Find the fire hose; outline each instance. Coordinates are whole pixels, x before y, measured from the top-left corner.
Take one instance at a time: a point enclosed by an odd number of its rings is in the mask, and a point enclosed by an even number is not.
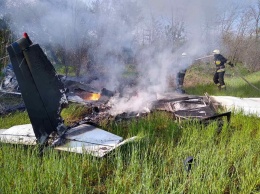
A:
[[[235,73],[236,71],[237,76],[238,76],[242,79],[248,84],[252,87],[259,91],[260,91],[260,89],[254,85],[244,78],[241,74],[236,68],[231,68],[234,69]],[[214,56],[215,55],[207,55],[209,56],[202,57],[195,59],[195,61],[207,58]]]
[[[215,56],[213,55],[208,55],[206,56],[194,59],[194,61],[196,61],[208,58]]]
[[[259,91],[260,91],[260,89],[254,85],[244,78],[241,74],[236,68],[231,68],[234,69],[237,75],[247,83],[254,88]]]

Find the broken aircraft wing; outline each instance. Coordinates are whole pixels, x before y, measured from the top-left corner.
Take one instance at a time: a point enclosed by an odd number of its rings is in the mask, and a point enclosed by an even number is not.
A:
[[[242,98],[231,96],[210,96],[210,100],[217,106],[220,106],[226,108],[227,110],[239,112],[241,111],[242,112],[246,115],[255,115],[259,117],[260,117],[260,98]]]
[[[121,137],[96,127],[88,124],[84,124],[70,129],[65,133],[64,137],[65,143],[54,148],[58,150],[71,152],[83,154],[85,153],[90,154],[97,157],[102,157],[116,148],[124,144],[129,141],[133,140],[135,137],[130,138],[123,141],[123,138]],[[37,145],[35,134],[34,136],[34,131],[31,124],[22,125],[14,126],[8,129],[0,129],[0,141],[6,143],[20,144],[29,145]]]
[[[58,136],[51,145],[57,149],[71,152],[82,153],[88,153],[101,158],[103,156],[117,147],[133,139],[131,138],[123,141],[123,138],[88,124],[83,124],[69,129],[63,125],[63,120],[60,115],[62,109],[64,104],[67,104],[67,99],[64,86],[59,77],[56,73],[54,68],[38,44],[32,44],[27,34],[25,33],[23,38],[20,39],[8,46],[7,49],[13,68],[31,123],[32,124],[14,126],[8,129],[0,129],[0,141],[6,143],[33,145],[38,144],[42,145],[48,143],[49,137],[56,137],[56,135],[51,132],[56,132]]]

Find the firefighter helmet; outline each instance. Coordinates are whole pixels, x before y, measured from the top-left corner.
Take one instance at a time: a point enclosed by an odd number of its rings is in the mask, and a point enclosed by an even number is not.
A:
[[[220,54],[220,50],[216,49],[212,51],[214,52],[212,53],[216,54]]]

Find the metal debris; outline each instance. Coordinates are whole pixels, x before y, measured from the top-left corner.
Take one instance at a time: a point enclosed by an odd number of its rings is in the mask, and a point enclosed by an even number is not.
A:
[[[0,91],[3,91],[7,93],[20,93],[19,85],[18,84],[15,74],[13,70],[13,66],[9,63],[3,70],[4,77],[0,84]]]
[[[110,133],[96,127],[94,125],[84,124],[70,128],[63,124],[63,120],[60,115],[62,108],[68,103],[65,92],[66,91],[60,77],[56,73],[54,68],[38,44],[33,44],[26,33],[24,33],[24,37],[11,44],[7,48],[15,75],[32,125],[15,126],[6,130],[1,130],[0,141],[8,143],[39,144],[43,147],[42,145],[48,144],[50,139],[54,138],[52,145],[56,146],[56,149],[81,153],[86,152],[101,157],[112,150],[128,141],[129,140],[123,141],[123,138]],[[103,89],[100,93],[95,93],[95,99],[87,99],[87,101],[99,101],[99,103],[106,101],[106,96],[110,98],[113,94],[107,90]],[[78,84],[70,88],[74,93],[83,94],[94,94],[84,91],[91,89],[82,84]],[[96,106],[93,109],[93,115],[99,115],[101,109]],[[104,96],[101,101],[101,95]]]
[[[184,167],[187,172],[191,172],[190,171],[192,167],[193,162],[194,164],[194,160],[193,156],[191,156],[187,157],[184,161]]]
[[[69,129],[64,135],[64,144],[54,147],[54,149],[65,151],[78,153],[83,154],[90,154],[97,157],[102,157],[116,148],[130,141],[132,141],[137,137],[133,137],[125,140],[121,137],[108,132],[89,124],[83,124],[76,127]],[[1,142],[17,144],[33,145],[37,145],[37,140],[35,136],[34,131],[31,124],[24,124],[26,125],[21,125],[10,127],[12,128],[0,130],[0,140]]]
[[[66,103],[67,103],[65,94],[65,90],[62,83],[56,73],[54,68],[38,44],[32,44],[27,34],[25,32],[24,37],[11,44],[7,48],[16,78],[19,84],[23,99],[38,142],[39,144],[43,144],[47,141],[49,136],[53,131],[57,131],[58,133],[62,133],[58,127],[64,122],[60,116],[61,107]]]
[[[212,118],[209,120],[217,119],[217,118],[229,115],[229,121],[230,119],[230,115],[229,113],[223,114],[218,114],[217,111],[213,105],[212,102],[209,101],[207,97],[195,96],[182,96],[184,97],[180,97],[169,99],[162,99],[154,103],[154,109],[168,111],[173,113],[175,117],[178,121],[190,119],[206,120],[210,118]]]
[[[255,115],[259,117],[260,117],[260,98],[244,98],[229,96],[209,96],[209,100],[210,99],[212,104],[217,108],[218,107],[223,107],[229,111],[242,112],[247,115]]]
[[[8,52],[12,63],[14,72],[32,125],[22,126],[22,129],[14,127],[6,130],[1,130],[0,141],[18,143],[24,142],[33,144],[38,143],[42,145],[52,138],[56,149],[79,153],[89,153],[95,156],[101,157],[117,147],[135,138],[133,138],[123,141],[123,138],[105,131],[94,125],[89,124],[89,122],[98,123],[103,120],[112,118],[116,121],[135,118],[149,114],[153,110],[170,111],[178,121],[193,119],[197,119],[201,121],[221,120],[225,115],[230,121],[230,112],[218,114],[212,102],[208,97],[194,96],[173,93],[169,94],[153,94],[151,101],[144,101],[141,105],[143,106],[142,111],[124,111],[116,115],[111,115],[111,109],[117,101],[113,101],[115,93],[104,88],[101,90],[96,90],[87,84],[74,81],[70,81],[64,82],[62,77],[56,74],[55,69],[47,58],[38,44],[33,44],[26,33],[25,36],[7,47]],[[68,103],[67,99],[88,106],[92,111],[82,122],[72,127],[67,127],[63,124],[63,120],[60,115],[61,109]],[[138,91],[122,93],[120,90],[118,97],[122,96],[131,103],[131,100],[138,100]],[[194,160],[191,157],[187,159],[187,164]],[[188,171],[191,168],[188,164]],[[67,89],[64,88],[64,83]]]
[[[0,92],[0,115],[5,115],[15,111],[24,111],[26,108],[22,98],[20,94],[12,93],[4,93]]]

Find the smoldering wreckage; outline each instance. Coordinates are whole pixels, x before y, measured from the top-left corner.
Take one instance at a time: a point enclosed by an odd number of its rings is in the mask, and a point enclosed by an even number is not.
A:
[[[130,141],[134,141],[135,137],[130,138],[125,140],[121,137],[106,131],[98,127],[97,121],[112,116],[115,120],[130,119],[134,119],[143,114],[148,114],[155,110],[172,112],[173,118],[180,123],[184,120],[195,119],[202,123],[208,123],[213,120],[218,122],[220,131],[224,121],[229,122],[231,115],[231,110],[239,109],[243,109],[249,114],[253,113],[260,116],[260,110],[259,105],[260,99],[256,98],[244,99],[234,97],[216,96],[195,96],[183,94],[179,94],[172,92],[168,93],[156,94],[153,100],[147,102],[141,111],[129,111],[117,112],[112,108],[124,97],[126,101],[133,100],[129,95],[121,97],[115,92],[108,90],[104,88],[100,91],[87,84],[78,81],[65,79],[57,74],[53,66],[38,44],[33,44],[28,35],[24,32],[24,36],[7,47],[13,70],[9,71],[15,75],[8,74],[2,82],[0,90],[1,94],[21,95],[23,104],[14,109],[24,108],[27,110],[31,123],[23,125],[14,126],[8,129],[0,129],[0,141],[6,143],[31,145],[52,146],[54,149],[78,153],[86,153],[98,157],[102,157],[118,147]],[[92,113],[83,120],[74,126],[66,127],[60,113],[68,101],[79,103],[92,108]],[[225,106],[229,112],[217,113],[219,106]],[[190,157],[184,162],[188,163],[194,160]]]

